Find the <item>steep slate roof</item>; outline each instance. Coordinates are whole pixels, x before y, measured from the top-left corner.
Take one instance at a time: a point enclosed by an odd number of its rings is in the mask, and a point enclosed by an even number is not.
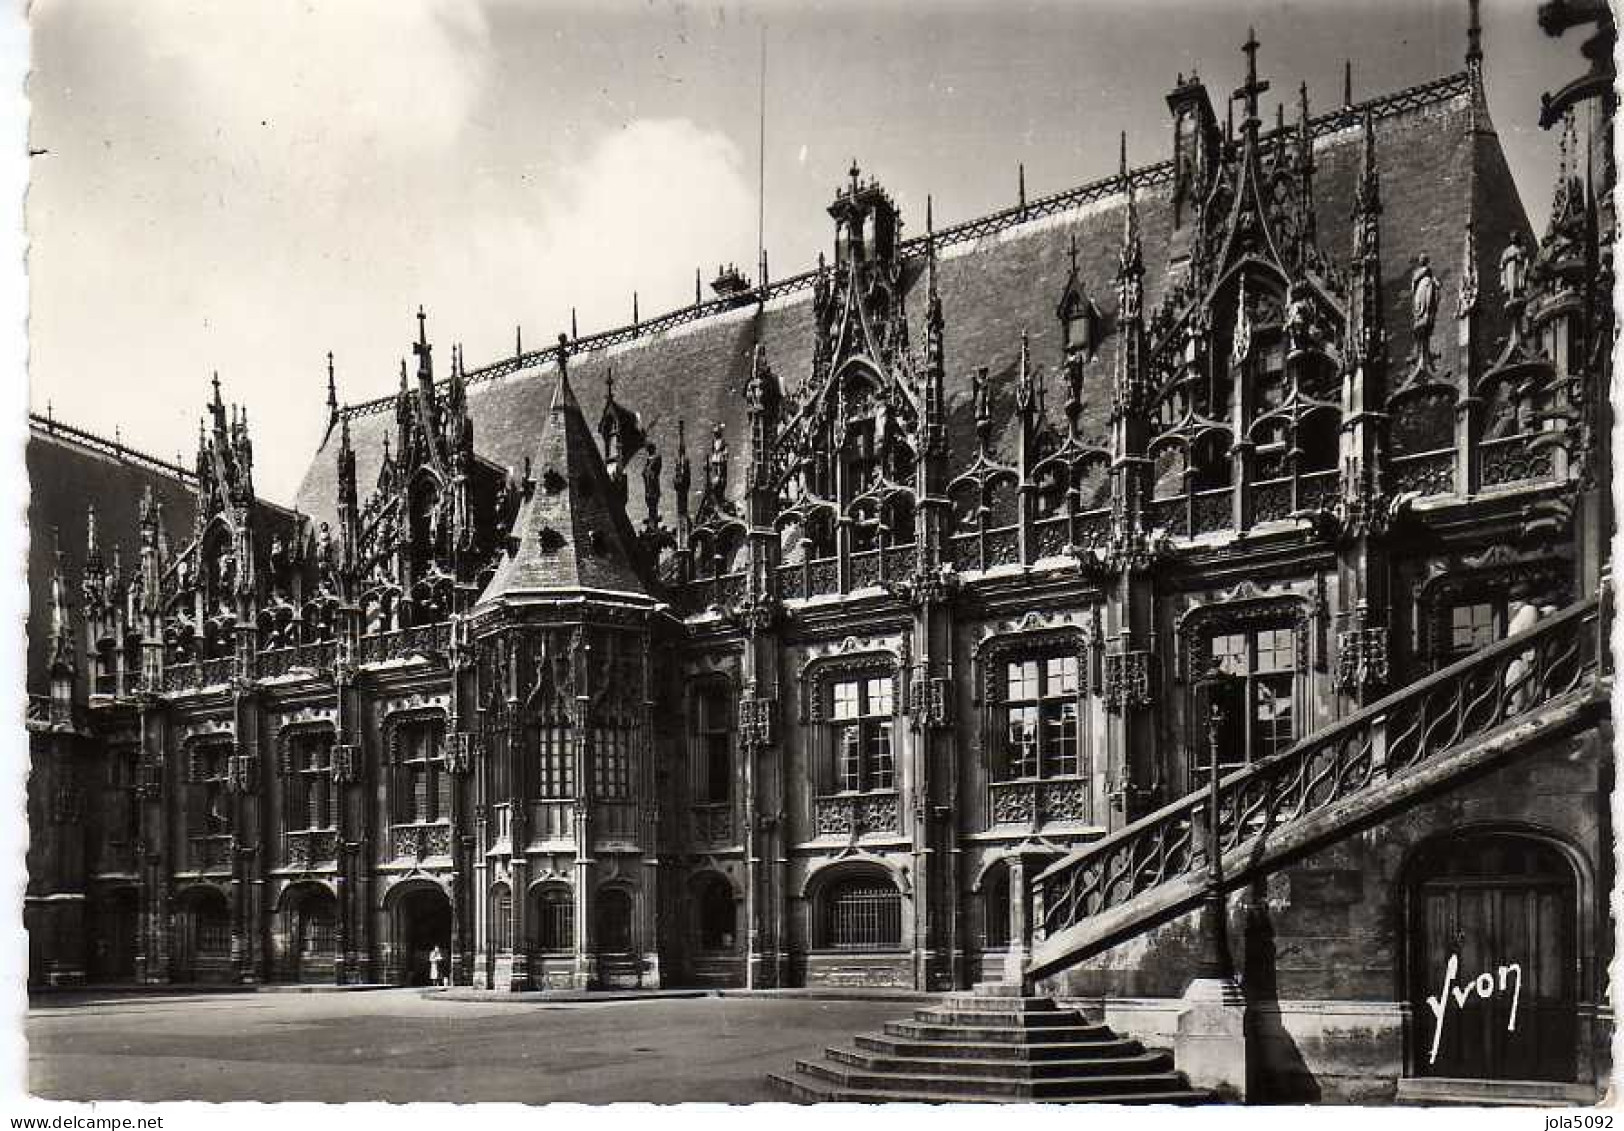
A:
[[[1319,246],[1336,262],[1346,263],[1352,244],[1350,221],[1366,109],[1374,117],[1382,199],[1382,256],[1392,368],[1399,372],[1410,349],[1408,280],[1415,254],[1428,252],[1452,314],[1469,210],[1476,213],[1476,247],[1486,356],[1504,329],[1495,279],[1498,255],[1513,228],[1532,233],[1486,110],[1464,72],[1321,116],[1313,121]],[[938,284],[943,306],[950,442],[954,469],[968,462],[974,443],[971,375],[978,366],[990,367],[992,412],[1003,452],[1011,452],[1015,427],[1012,386],[1022,328],[1028,331],[1052,416],[1063,403],[1056,308],[1069,268],[1068,245],[1075,236],[1083,286],[1108,318],[1116,305],[1114,281],[1127,186],[1118,176],[938,231]],[[604,375],[613,368],[618,401],[639,411],[664,460],[666,520],[673,514],[670,490],[677,418],[687,418],[691,458],[702,461],[710,423],[723,422],[733,451],[742,454],[747,433],[743,393],[756,343],[791,391],[812,363],[811,275],[773,282],[767,302],[729,309],[720,301],[579,340],[569,361],[572,376],[601,404]],[[543,422],[557,351],[545,350],[469,372],[468,400],[480,453],[498,464],[518,468]],[[1171,163],[1165,161],[1131,171],[1145,247],[1145,310],[1154,310],[1168,282]],[[348,408],[360,483],[373,483],[392,418],[388,399]],[[1085,376],[1085,432],[1103,433],[1117,340],[1110,331]],[[318,519],[331,517],[337,504],[334,452],[322,450],[306,473],[296,505]],[[925,326],[924,239],[905,242],[904,294],[910,328],[918,340]],[[1449,319],[1444,316],[1434,342],[1449,370],[1457,364]],[[744,477],[736,474],[731,491],[741,493]]]
[[[635,537],[616,498],[605,465],[570,384],[566,366],[552,383],[552,396],[531,461],[534,488],[515,518],[512,534],[518,545],[503,558],[478,604],[563,592],[596,591],[647,598],[649,594],[634,564]]]
[[[187,470],[54,421],[31,416],[25,457],[30,483],[27,519],[30,538],[27,567],[30,598],[27,627],[27,690],[33,694],[49,692],[50,629],[50,579],[55,566],[54,553],[59,535],[76,644],[82,644],[84,630],[80,585],[87,556],[87,505],[95,504],[102,556],[110,569],[115,545],[120,548],[123,574],[126,580],[139,570],[139,507],[148,486],[162,506],[163,525],[177,551],[190,538],[195,512],[195,488]],[[80,681],[86,678],[81,656]]]

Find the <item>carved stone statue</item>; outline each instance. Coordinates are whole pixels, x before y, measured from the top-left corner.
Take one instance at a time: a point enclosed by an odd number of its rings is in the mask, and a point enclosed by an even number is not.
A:
[[[719,502],[725,499],[728,479],[728,446],[724,433],[724,425],[718,422],[714,427],[711,451],[707,459],[707,468],[709,492],[714,499]]]
[[[663,461],[654,444],[650,442],[645,445],[642,476],[647,516],[646,525],[651,529],[658,527],[661,495],[661,476],[663,468]]]
[[[1307,284],[1299,280],[1292,284],[1285,319],[1285,324],[1288,337],[1288,348],[1293,355],[1315,346],[1315,313],[1313,304],[1310,298]]]
[[[1431,359],[1431,339],[1435,323],[1440,291],[1439,285],[1430,267],[1428,256],[1424,252],[1418,256],[1411,278],[1412,327],[1415,336],[1417,356],[1425,362]]]
[[[1502,253],[1499,262],[1499,272],[1501,289],[1507,302],[1517,301],[1525,296],[1528,254],[1520,232],[1514,231],[1508,244]]]
[[[328,522],[322,522],[319,527],[316,546],[316,555],[319,585],[326,590],[336,589],[336,553]]]

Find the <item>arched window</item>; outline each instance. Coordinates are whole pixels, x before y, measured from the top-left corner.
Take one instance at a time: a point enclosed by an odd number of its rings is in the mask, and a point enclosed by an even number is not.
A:
[[[334,902],[333,898],[325,893],[316,892],[304,897],[299,906],[299,948],[301,955],[308,957],[329,956],[336,950]]]
[[[574,907],[573,894],[569,888],[559,885],[550,885],[533,891],[530,925],[534,950],[552,953],[566,953],[574,950]]]
[[[992,867],[983,879],[981,901],[983,924],[983,944],[986,949],[1006,948],[1009,942],[1010,912],[1010,878],[1008,865],[1000,863]]]
[[[632,901],[630,893],[621,888],[613,887],[600,890],[597,897],[595,919],[597,948],[601,953],[618,954],[630,953],[633,948],[632,915]]]
[[[510,949],[511,943],[512,897],[508,885],[500,883],[493,886],[491,892],[490,915],[490,942],[492,947],[498,951]]]
[[[867,873],[832,881],[823,892],[821,941],[824,947],[835,949],[876,950],[898,949],[901,944],[901,896],[894,884],[883,878]]]
[[[697,914],[698,948],[703,951],[732,951],[736,948],[737,906],[731,886],[721,877],[713,874],[701,877],[695,888],[695,903]]]

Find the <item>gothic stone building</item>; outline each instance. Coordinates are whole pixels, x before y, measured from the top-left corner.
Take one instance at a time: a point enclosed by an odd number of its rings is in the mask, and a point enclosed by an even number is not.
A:
[[[1214,960],[1195,913],[1209,880],[1227,890],[1230,955],[1270,1018],[1264,1048],[1285,1096],[1387,1097],[1410,1075],[1606,1079],[1610,758],[1605,638],[1611,150],[1581,144],[1582,91],[1548,111],[1564,138],[1552,214],[1535,235],[1489,119],[1475,29],[1464,70],[1408,90],[1316,111],[1296,92],[1268,115],[1250,39],[1247,82],[1222,111],[1193,74],[1169,90],[1169,157],[1077,188],[954,226],[908,235],[894,199],[855,165],[828,205],[833,244],[811,272],[774,282],[728,270],[690,308],[469,369],[456,349],[441,374],[423,314],[395,396],[340,407],[329,359],[328,431],[290,511],[256,498],[248,417],[213,395],[187,489],[186,520],[127,490],[116,530],[99,511],[82,550],[35,563],[40,687],[31,713],[33,866],[28,907],[34,981],[424,983],[437,947],[453,983],[494,988],[859,985],[942,989],[1010,975],[1101,1006],[1153,1038],[1191,975]],[[1427,996],[1453,954],[1463,981],[1498,963],[1522,963],[1521,1029],[1465,1015],[1429,1061]]]

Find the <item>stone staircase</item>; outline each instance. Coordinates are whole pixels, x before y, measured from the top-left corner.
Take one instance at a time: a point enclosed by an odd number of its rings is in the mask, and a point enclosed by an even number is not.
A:
[[[1084,1102],[1126,1104],[1195,1104],[1215,1101],[1211,1093],[1192,1088],[1166,1051],[1152,1051],[1071,1009],[1061,1009],[1052,998],[1021,996],[1016,985],[978,985],[973,992],[950,995],[941,1005],[916,1011],[911,1019],[885,1023],[883,1034],[857,1034],[853,1048],[829,1047],[822,1059],[797,1061],[793,1073],[768,1075],[769,1084],[787,1098],[802,1102],[918,1102],[931,1103]]]

